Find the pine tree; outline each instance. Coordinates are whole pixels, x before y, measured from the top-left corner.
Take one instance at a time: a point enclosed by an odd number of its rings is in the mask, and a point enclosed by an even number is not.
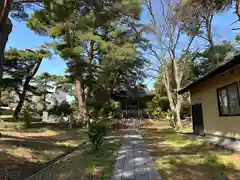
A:
[[[35,93],[37,93],[36,89],[37,89],[35,86],[31,85],[31,82],[38,70],[44,57],[45,57],[49,56],[49,52],[43,49],[41,49],[37,51],[28,50],[24,50],[10,49],[5,53],[6,61],[4,65],[4,76],[3,81],[4,87],[11,87],[17,94],[19,98],[19,101],[14,113],[14,117],[16,117],[17,118],[21,110],[25,100],[28,92]]]
[[[28,22],[28,26],[37,33],[51,36],[55,38],[55,43],[48,44],[66,61],[68,66],[68,71],[74,79],[76,88],[76,94],[78,101],[79,112],[86,113],[86,107],[88,99],[92,95],[96,88],[96,84],[101,84],[103,87],[103,83],[97,83],[104,79],[105,85],[110,79],[101,78],[104,74],[115,73],[120,70],[112,68],[112,66],[108,66],[112,61],[112,65],[117,64],[122,67],[126,64],[131,64],[131,62],[140,59],[138,48],[144,46],[143,40],[141,36],[141,25],[138,23],[141,5],[135,0],[125,1],[127,0],[117,1],[87,1],[65,0],[62,5],[57,3],[53,6],[50,5],[32,15]],[[121,75],[126,70],[122,70]]]

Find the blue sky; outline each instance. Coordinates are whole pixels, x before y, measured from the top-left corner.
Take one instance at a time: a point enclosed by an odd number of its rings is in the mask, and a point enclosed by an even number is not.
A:
[[[37,49],[42,45],[47,42],[51,42],[52,40],[51,38],[43,36],[40,36],[34,33],[34,32],[27,28],[26,23],[27,22],[22,22],[13,20],[13,29],[12,33],[11,33],[7,44],[7,48],[13,47],[11,48],[26,49],[26,48],[33,49]],[[55,55],[50,59],[45,59],[41,65],[39,71],[39,73],[45,72],[49,72],[49,73],[58,75],[62,75],[64,74],[64,70],[66,67],[64,60],[63,60]]]
[[[21,22],[13,20],[13,30],[10,36],[7,44],[7,48],[11,47],[20,49],[24,49],[28,48],[33,49],[37,49],[43,44],[51,41],[51,38],[37,35],[32,31],[26,27],[26,22]],[[238,22],[231,26],[229,25],[233,22],[236,21],[237,17],[234,13],[234,9],[230,9],[229,11],[223,13],[219,13],[218,15],[214,17],[213,22],[213,28],[214,38],[216,41],[229,40],[235,42],[234,40],[237,32],[230,29],[234,27],[240,27],[240,23]],[[55,55],[50,59],[45,59],[40,68],[39,73],[46,72],[46,71],[52,74],[63,75],[66,67],[64,60],[63,60]],[[143,9],[141,15],[141,22],[145,23],[149,22],[149,17],[147,11]],[[154,82],[149,79],[145,79],[149,89],[152,89]],[[147,37],[153,39],[149,34]],[[150,59],[151,57],[146,56]]]

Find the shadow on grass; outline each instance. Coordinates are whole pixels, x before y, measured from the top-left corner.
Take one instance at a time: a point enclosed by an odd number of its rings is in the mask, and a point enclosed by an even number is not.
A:
[[[86,140],[86,133],[82,132],[78,130],[81,125],[73,124],[73,129],[69,131],[67,123],[53,124],[33,122],[27,129],[22,128],[20,132],[23,134],[27,134],[29,132],[40,132],[34,129],[48,129],[56,131],[57,135],[45,136],[38,136],[38,133],[31,133],[35,136],[13,136],[14,133],[8,135],[9,129],[0,137],[0,179],[8,179],[21,180],[26,178],[33,174],[67,154],[71,152],[75,149],[76,144],[78,145],[82,143],[82,140]],[[62,179],[73,179],[77,176],[81,179],[87,180],[88,179],[100,179],[100,177],[104,177],[104,179],[109,179],[111,175],[113,165],[116,153],[121,145],[121,140],[122,136],[117,132],[111,132],[107,136],[102,150],[95,154],[90,154],[86,145],[79,147],[71,156],[70,161],[66,160],[61,167],[54,168],[54,172],[49,174],[44,172],[44,179],[49,179],[48,175],[51,179],[60,179],[60,175]],[[13,128],[11,132],[17,132]],[[13,122],[17,124],[20,122]]]
[[[0,143],[3,146],[12,147],[12,148],[16,147],[31,148],[33,150],[41,151],[42,150],[60,149],[64,151],[69,148],[63,145],[57,145],[53,142],[45,142],[44,140],[40,141],[36,141],[27,139],[3,135],[1,140]],[[13,139],[8,139],[10,138],[15,138]],[[62,141],[64,141],[63,139]]]
[[[59,130],[64,130],[69,129],[69,123],[59,122],[61,123],[52,123],[36,122],[31,122],[31,124],[26,128],[24,129],[32,129],[47,128]],[[72,126],[73,129],[80,128],[84,127],[83,126],[83,125],[79,123],[80,124],[73,123]]]
[[[163,179],[168,180],[224,180],[233,180],[240,179],[240,156],[213,146],[205,144],[201,141],[189,139],[184,134],[177,133],[170,129],[161,129],[163,130],[154,129],[142,128],[142,133],[148,148],[154,158],[159,172]]]
[[[61,152],[54,151],[55,156],[54,157],[48,154],[44,154],[45,161],[41,161],[41,158],[44,158],[42,157],[38,157],[37,161],[33,161],[32,159],[27,159],[26,157],[22,157],[14,156],[8,153],[4,152],[0,152],[0,179],[15,180],[22,180],[38,172],[52,164],[71,153],[75,150],[79,148],[84,145],[84,143],[78,147],[73,148],[69,148],[65,151],[64,152],[60,151]],[[25,155],[33,153],[37,154],[40,151],[33,151],[29,152],[21,152],[26,154]]]
[[[37,163],[28,161],[24,158],[16,157],[8,154],[4,152],[0,152],[0,179],[5,180],[3,179],[11,180],[24,179],[30,175],[37,172],[42,165],[41,163]]]
[[[16,136],[2,135],[0,139],[0,172],[6,172],[0,174],[0,179],[24,179],[30,175],[38,171],[42,168],[56,160],[71,152],[87,138],[85,134],[74,129],[70,131],[64,131],[62,130],[56,135],[48,137],[37,136],[33,137],[20,137]],[[11,176],[15,176],[15,174],[19,174],[16,176],[19,178],[11,178]]]
[[[91,152],[89,148],[89,144],[86,144],[82,147],[77,150],[73,153],[69,157],[65,159],[53,168],[37,175],[34,179],[60,179],[65,180],[69,179],[90,180],[101,180],[99,179],[105,180],[110,179],[112,171],[116,156],[121,144],[121,136],[119,136],[119,132],[110,132],[105,139],[102,149],[95,153]]]
[[[13,118],[13,116],[9,115],[11,116],[4,117],[3,115],[1,116],[0,114],[0,119],[6,122],[24,122],[24,117],[20,117],[16,119],[17,118]],[[31,117],[31,122],[42,122],[42,118],[38,117]]]
[[[0,131],[4,131],[13,132],[17,131],[20,132],[43,132],[47,130],[68,130],[69,128],[69,123],[53,123],[35,122],[31,122],[29,125],[25,126],[24,122],[20,121],[18,122],[2,122],[3,125],[0,126]],[[72,125],[72,129],[79,129],[83,127],[82,124],[78,124],[74,123]]]

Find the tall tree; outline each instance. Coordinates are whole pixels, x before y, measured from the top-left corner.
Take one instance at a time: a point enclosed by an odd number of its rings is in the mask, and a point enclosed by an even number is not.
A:
[[[66,60],[69,72],[75,80],[76,92],[79,110],[82,114],[86,112],[86,104],[88,98],[94,90],[94,84],[99,76],[98,75],[103,69],[104,60],[108,59],[125,60],[127,56],[134,58],[137,57],[137,52],[134,44],[141,43],[139,36],[140,24],[138,23],[140,11],[140,5],[136,0],[126,1],[125,0],[119,1],[87,1],[65,0],[62,5],[58,4],[55,6],[47,6],[39,12],[35,13],[29,21],[29,26],[37,32],[41,34],[47,34],[54,37],[58,40],[51,44],[50,44],[60,56]],[[136,35],[131,38],[129,36],[134,31]]]
[[[214,41],[214,36],[212,28],[212,24],[214,16],[218,13],[228,9],[230,2],[224,1],[211,1],[208,0],[204,1],[190,1],[183,6],[184,11],[182,15],[183,17],[184,28],[187,33],[192,35],[194,34],[198,36],[198,38],[200,38],[208,43],[209,52],[210,52],[215,56],[216,56],[218,52],[216,52],[214,46],[217,45]],[[212,64],[218,65],[218,58],[212,58]],[[190,12],[191,14],[188,13]]]
[[[169,0],[167,1],[160,0],[159,5],[161,13],[158,17],[154,12],[153,6],[151,0],[146,0],[145,3],[146,7],[148,10],[152,20],[151,22],[153,27],[155,31],[154,33],[156,36],[160,45],[157,49],[160,49],[160,54],[154,47],[151,51],[158,61],[160,68],[155,70],[159,72],[163,78],[163,81],[166,89],[172,115],[174,120],[174,124],[177,129],[182,127],[180,115],[181,106],[182,102],[182,96],[176,92],[180,90],[185,67],[185,63],[189,57],[189,50],[191,46],[196,35],[194,34],[189,34],[187,37],[183,25],[181,22],[183,19],[183,8],[178,2]],[[186,48],[179,45],[181,38],[185,38]],[[158,23],[157,19],[161,19],[162,21]],[[181,52],[180,56],[178,55],[177,51]]]

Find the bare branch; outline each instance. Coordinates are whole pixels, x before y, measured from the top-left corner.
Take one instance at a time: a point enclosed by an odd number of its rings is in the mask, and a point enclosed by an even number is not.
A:
[[[187,47],[185,50],[187,52],[188,52],[192,44],[194,39],[195,39],[195,36],[191,36]]]
[[[181,29],[179,27],[178,30],[175,42],[174,43],[174,38],[172,35],[172,41],[173,45],[172,43],[173,46],[171,50],[172,54],[172,58],[175,59],[176,55],[175,54],[176,48],[180,38],[181,33]]]
[[[159,70],[157,69],[155,69],[149,66],[147,66],[147,70],[149,70],[159,73]]]
[[[152,4],[151,0],[145,0],[145,5],[148,10],[148,12],[149,12],[151,17],[153,21],[153,23],[156,27],[157,25],[157,23],[155,17],[153,13]]]

